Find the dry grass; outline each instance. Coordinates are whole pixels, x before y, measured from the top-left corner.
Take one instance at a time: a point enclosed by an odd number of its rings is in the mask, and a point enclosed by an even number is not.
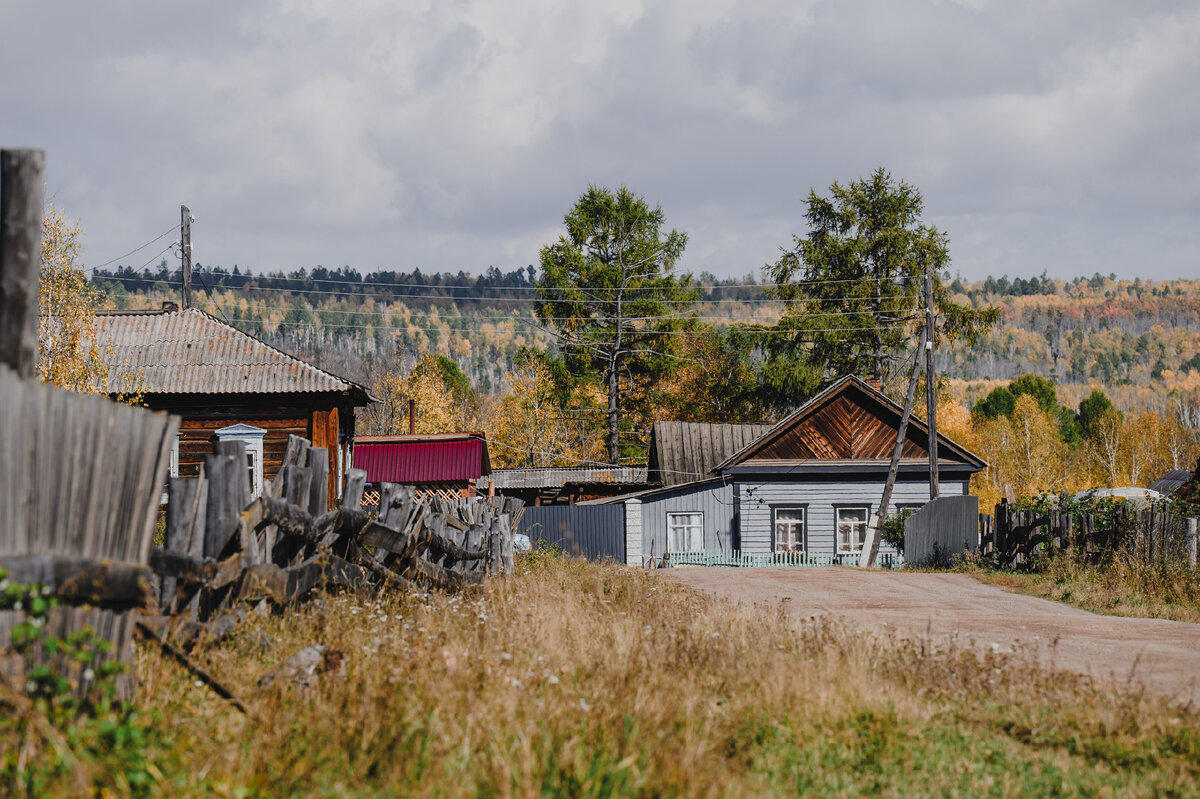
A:
[[[1200,726],[1195,715],[1151,697],[1031,668],[1015,656],[944,650],[863,635],[829,622],[805,622],[765,609],[738,609],[640,571],[546,558],[524,562],[513,579],[494,581],[475,596],[382,598],[333,597],[283,615],[254,617],[233,639],[211,649],[200,658],[249,702],[258,720],[247,719],[216,699],[174,664],[145,648],[139,658],[149,793],[179,796],[536,796],[991,795],[1058,794],[1185,795],[1200,792]],[[325,675],[317,688],[255,688],[258,678],[305,645],[323,642],[343,654],[344,674]]]
[[[1119,553],[1109,564],[1097,565],[1066,552],[1039,563],[1039,571],[1026,573],[990,570],[973,561],[967,561],[957,568],[984,582],[1031,595],[1062,602],[1103,614],[1144,618],[1157,618],[1200,623],[1200,571],[1177,562],[1155,565],[1147,565]]]

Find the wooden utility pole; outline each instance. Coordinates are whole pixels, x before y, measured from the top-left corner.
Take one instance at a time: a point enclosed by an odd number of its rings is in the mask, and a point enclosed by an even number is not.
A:
[[[938,442],[936,413],[937,409],[937,385],[934,344],[935,338],[935,311],[933,295],[933,265],[927,265],[925,273],[925,286],[926,322],[925,339],[927,399],[927,423],[929,435],[928,443],[930,482],[930,499],[936,499],[939,495],[939,483]]]
[[[191,274],[192,260],[190,226],[192,219],[189,208],[185,205],[181,205],[181,249],[182,271],[182,309],[191,308]]]
[[[0,362],[10,367],[22,378],[32,378],[37,356],[43,194],[44,151],[30,149],[0,150]]]
[[[873,567],[877,556],[883,527],[887,517],[887,511],[897,476],[908,424],[910,419],[915,400],[916,389],[921,369],[921,357],[927,338],[927,329],[922,329],[908,388],[887,478],[878,511],[876,524],[868,529],[867,537],[860,556],[859,566],[865,568]]]

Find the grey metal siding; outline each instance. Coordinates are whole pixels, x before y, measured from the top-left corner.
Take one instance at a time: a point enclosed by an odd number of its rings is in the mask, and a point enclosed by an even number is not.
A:
[[[835,507],[866,506],[873,513],[877,511],[884,485],[882,480],[845,480],[765,481],[740,479],[735,484],[740,514],[741,550],[747,552],[770,552],[773,545],[773,529],[772,508],[799,505],[807,506],[805,540],[806,551],[836,553]],[[929,500],[928,480],[900,479],[894,486],[889,514],[899,505],[923,504]],[[942,484],[943,495],[965,490],[966,484],[958,481],[949,481]],[[896,552],[890,546],[881,543],[880,552]]]
[[[526,534],[535,544],[540,541],[561,546],[570,554],[597,561],[609,558],[624,563],[626,558],[625,547],[625,509],[622,503],[601,505],[545,506],[527,507],[521,520],[519,532]]]
[[[667,546],[667,514],[673,512],[699,512],[703,514],[704,537],[704,548],[708,550],[730,550],[736,547],[734,520],[733,488],[731,484],[710,484],[681,489],[653,496],[643,497],[642,509],[643,541],[642,551],[644,557],[661,557]]]

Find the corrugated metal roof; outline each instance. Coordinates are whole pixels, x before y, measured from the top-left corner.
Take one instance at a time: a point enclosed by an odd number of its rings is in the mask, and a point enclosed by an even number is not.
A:
[[[606,484],[641,485],[647,483],[647,469],[643,467],[548,467],[544,468],[509,469],[497,469],[492,471],[491,476],[492,483],[499,489],[514,488],[529,488],[560,487],[570,484]]]
[[[490,473],[486,444],[481,436],[456,434],[454,435],[378,437],[356,438],[353,449],[353,467],[367,471],[367,482],[388,482],[408,484],[439,482],[457,482],[475,479]]]
[[[1148,488],[1166,495],[1171,493],[1190,478],[1193,472],[1185,469],[1183,470],[1173,470],[1168,472],[1152,483]]]
[[[114,393],[136,390],[149,394],[166,393],[210,394],[352,392],[364,403],[370,400],[365,388],[291,356],[195,308],[155,312],[104,312],[96,316],[97,341],[103,358],[111,367],[108,390]],[[128,382],[128,375],[136,375],[137,387]]]
[[[693,423],[689,422],[664,421],[653,424],[649,458],[649,480],[667,486],[695,481],[706,477],[715,466],[771,429],[770,425]]]

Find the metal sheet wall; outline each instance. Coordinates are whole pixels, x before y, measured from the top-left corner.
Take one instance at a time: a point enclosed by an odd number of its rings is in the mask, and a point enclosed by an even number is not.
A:
[[[625,509],[622,503],[602,505],[546,506],[526,507],[520,526],[520,532],[528,536],[535,545],[540,541],[561,546],[570,554],[585,557],[593,562],[608,558],[625,563]]]

